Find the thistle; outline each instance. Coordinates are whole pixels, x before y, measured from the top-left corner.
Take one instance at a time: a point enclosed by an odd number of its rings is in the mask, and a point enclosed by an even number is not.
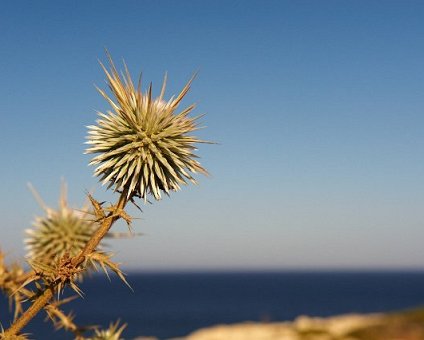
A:
[[[152,98],[152,83],[145,94],[141,89],[141,76],[136,89],[125,65],[125,76],[119,74],[112,60],[109,55],[110,72],[100,63],[106,75],[113,99],[100,89],[98,90],[111,106],[113,110],[106,113],[98,112],[99,118],[96,125],[88,126],[87,154],[98,154],[91,160],[90,165],[98,165],[93,174],[99,177],[103,185],[109,183],[108,188],[113,187],[115,191],[126,192],[128,200],[137,197],[147,200],[147,195],[151,194],[157,200],[161,199],[161,194],[179,190],[181,184],[197,183],[192,174],[197,173],[207,174],[206,170],[196,161],[195,144],[205,142],[189,134],[198,129],[197,121],[199,117],[189,117],[188,114],[195,108],[194,103],[177,113],[180,102],[189,90],[193,78],[188,82],[176,98],[172,97],[168,102],[163,100],[166,84],[166,75],[158,98]]]
[[[96,329],[95,332],[94,336],[91,338],[86,339],[88,340],[122,340],[121,335],[123,331],[126,327],[126,324],[124,324],[119,327],[119,320],[115,323],[111,323],[108,329],[104,330],[100,330]]]
[[[151,195],[158,201],[163,193],[180,190],[180,186],[189,182],[196,183],[194,173],[208,174],[196,159],[196,144],[205,142],[192,135],[199,127],[197,122],[200,116],[188,117],[194,108],[194,104],[180,110],[179,105],[190,88],[193,78],[188,82],[177,96],[165,101],[166,75],[163,82],[160,94],[157,98],[152,98],[152,84],[144,94],[141,89],[141,77],[136,88],[127,69],[123,75],[119,74],[109,54],[110,71],[100,62],[106,75],[112,96],[107,95],[103,90],[97,89],[113,109],[105,113],[99,112],[98,124],[89,127],[86,153],[95,155],[89,164],[98,166],[94,172],[101,182],[120,194],[116,204],[96,201],[89,193],[88,198],[92,206],[90,211],[86,209],[79,211],[68,208],[65,186],[62,190],[58,209],[52,209],[46,206],[35,192],[35,194],[47,216],[37,217],[33,225],[33,229],[27,230],[28,237],[25,241],[28,251],[29,263],[32,269],[18,281],[13,277],[13,287],[8,283],[12,281],[7,278],[0,281],[1,290],[10,290],[19,284],[17,292],[32,303],[12,324],[8,329],[0,332],[0,339],[23,339],[25,335],[19,335],[20,331],[44,308],[57,328],[64,328],[75,333],[78,339],[86,339],[81,335],[86,329],[77,326],[73,321],[74,314],[61,311],[58,307],[66,300],[60,300],[62,291],[68,286],[81,296],[81,291],[76,283],[76,279],[91,267],[114,271],[123,281],[127,283],[119,265],[111,260],[113,254],[102,251],[99,246],[116,221],[122,219],[130,226],[132,219],[124,209],[129,202],[136,204],[133,198],[141,198],[147,201],[147,196]],[[103,330],[96,329],[91,340],[119,340],[125,326],[118,323],[110,325],[109,329]],[[33,283],[37,292],[27,291],[25,287]],[[11,271],[3,269],[3,278]],[[19,297],[16,309],[21,310]],[[87,213],[93,216],[91,220],[86,218]]]
[[[19,263],[15,262],[9,265],[5,264],[5,255],[0,249],[0,291],[2,291],[8,296],[10,309],[14,305],[14,318],[16,319],[19,314],[23,312],[22,302],[33,294],[28,290],[21,287],[22,283],[26,280],[26,274],[24,270]]]
[[[27,257],[34,261],[49,264],[66,254],[72,257],[77,255],[84,247],[96,230],[96,224],[87,218],[88,211],[84,208],[80,211],[76,211],[68,206],[67,201],[66,187],[64,184],[61,191],[58,210],[47,207],[36,192],[32,189],[34,194],[45,212],[46,216],[36,218],[33,224],[33,228],[25,230],[28,238],[24,239],[28,250]]]

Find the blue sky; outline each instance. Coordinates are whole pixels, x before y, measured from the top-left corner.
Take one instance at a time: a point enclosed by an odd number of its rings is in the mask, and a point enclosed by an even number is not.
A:
[[[111,242],[118,257],[130,269],[263,269],[316,268],[424,268],[424,133],[424,3],[420,1],[86,1],[58,2],[3,1],[0,6],[0,114],[2,124],[0,176],[3,180],[0,213],[2,217],[0,245],[14,257],[23,256],[22,235],[35,216],[43,214],[25,184],[31,182],[50,206],[56,206],[62,176],[69,184],[70,203],[74,206],[82,205],[85,190],[95,188],[98,199],[113,200],[113,196],[100,188],[87,165],[90,157],[83,154],[86,126],[96,121],[95,111],[109,108],[92,85],[105,86],[104,77],[96,59],[105,60],[104,47],[109,50],[117,63],[124,58],[134,76],[139,73],[158,90],[164,73],[168,72],[168,98],[180,90],[194,72],[200,72],[184,104],[197,103],[197,113],[207,113],[202,122],[207,128],[199,132],[200,137],[220,144],[199,146],[202,163],[213,175],[199,178],[200,186],[190,186],[160,202],[145,206],[134,227],[145,235],[136,239]]]

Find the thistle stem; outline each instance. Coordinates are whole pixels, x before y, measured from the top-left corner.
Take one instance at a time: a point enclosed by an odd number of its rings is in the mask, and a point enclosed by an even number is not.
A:
[[[30,320],[50,301],[54,294],[54,287],[48,286],[44,291],[33,303],[9,328],[4,333],[4,337],[6,338],[9,336],[17,335],[23,327],[25,327]]]
[[[80,266],[84,261],[86,256],[92,253],[109,230],[114,223],[120,218],[120,213],[124,208],[128,201],[128,189],[126,188],[121,194],[117,204],[115,205],[113,210],[104,218],[100,226],[92,236],[85,246],[83,250],[72,260],[72,264],[76,267]],[[52,298],[57,287],[57,283],[46,287],[42,293],[22,315],[4,332],[4,336],[8,336],[17,335],[40,310],[43,309]]]
[[[85,256],[89,255],[97,247],[100,242],[108,232],[115,221],[117,221],[120,217],[119,212],[123,210],[128,200],[127,195],[128,191],[127,187],[121,194],[118,202],[114,208],[112,212],[110,212],[108,216],[104,218],[101,225],[92,236],[83,249],[72,261],[75,266],[79,266],[85,259]]]

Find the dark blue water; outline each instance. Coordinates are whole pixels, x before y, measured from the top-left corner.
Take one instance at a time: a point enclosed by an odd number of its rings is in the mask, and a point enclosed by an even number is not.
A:
[[[113,276],[111,283],[103,276],[87,279],[82,286],[86,297],[73,302],[66,307],[75,311],[77,315],[76,321],[80,324],[97,324],[106,326],[119,318],[129,324],[123,336],[129,339],[138,335],[156,336],[162,339],[186,335],[196,329],[216,324],[248,321],[274,321],[291,320],[302,314],[314,316],[328,316],[336,314],[355,312],[366,313],[398,310],[424,305],[424,272],[316,272],[312,273],[284,272],[282,273],[243,273],[137,274],[129,275],[128,280],[134,289],[134,293]],[[50,325],[43,322],[44,314],[24,330],[33,334],[32,339],[73,339],[70,335],[60,330],[51,334]],[[2,312],[0,319],[4,326],[8,325],[7,316]],[[2,300],[1,311],[7,308]]]

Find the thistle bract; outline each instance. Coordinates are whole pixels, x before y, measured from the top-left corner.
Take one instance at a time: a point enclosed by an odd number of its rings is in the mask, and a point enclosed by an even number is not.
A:
[[[191,79],[177,97],[173,97],[168,101],[163,100],[166,84],[166,76],[159,97],[152,99],[152,84],[144,94],[141,89],[141,79],[136,89],[126,67],[125,74],[121,76],[117,71],[110,57],[110,72],[101,64],[107,77],[109,87],[113,95],[113,99],[102,90],[98,90],[111,106],[113,110],[106,113],[98,113],[97,125],[88,126],[88,147],[85,153],[98,154],[91,160],[90,165],[97,165],[94,174],[99,177],[103,184],[107,184],[116,191],[126,192],[129,199],[137,196],[146,200],[149,193],[158,201],[163,193],[179,190],[181,185],[189,182],[196,183],[192,175],[197,172],[208,174],[196,159],[195,150],[195,144],[203,141],[189,134],[198,129],[197,121],[199,117],[188,117],[189,113],[194,109],[193,104],[178,112],[177,111],[179,104],[190,88]]]

